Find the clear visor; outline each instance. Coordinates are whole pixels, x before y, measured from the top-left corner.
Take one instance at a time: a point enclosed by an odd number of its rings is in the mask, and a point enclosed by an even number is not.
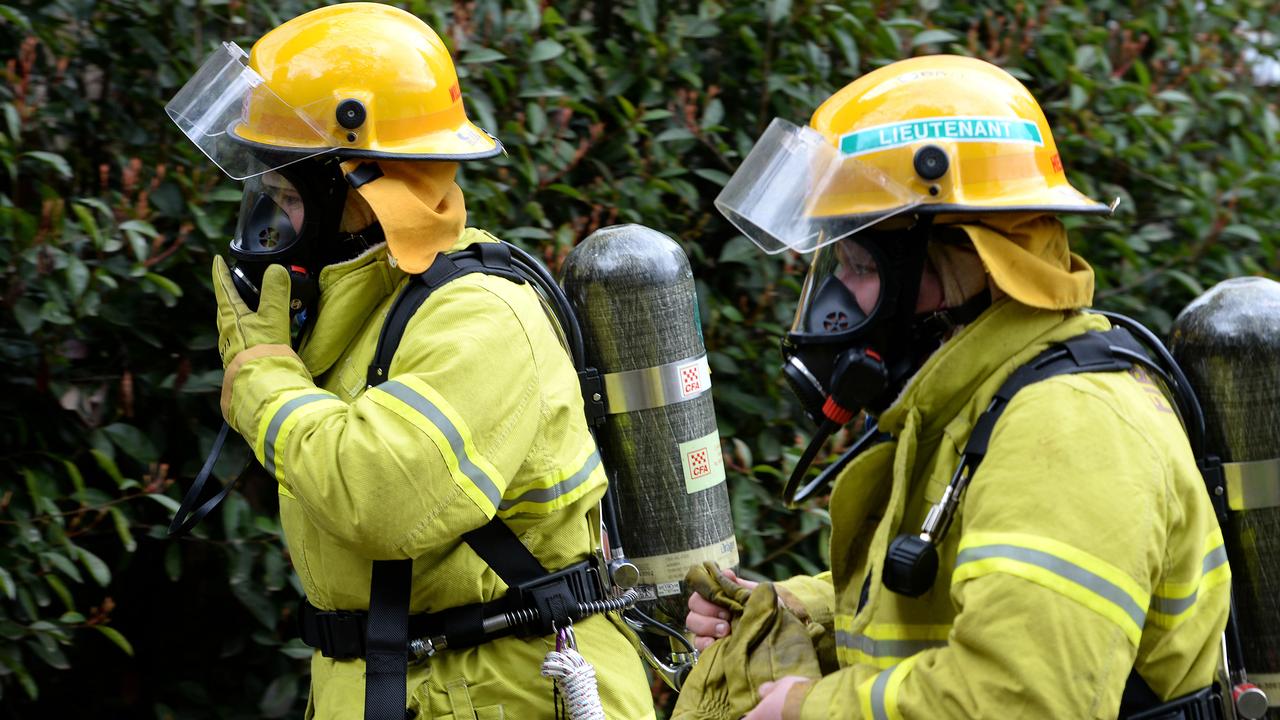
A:
[[[268,256],[281,254],[293,245],[302,233],[305,215],[302,197],[293,184],[276,171],[269,171],[246,180],[236,231],[233,241],[233,249],[239,256],[250,255]]]
[[[875,315],[881,303],[882,293],[882,266],[875,253],[856,239],[846,238],[820,247],[814,255],[802,289],[791,333],[822,335],[848,332],[862,327]]]
[[[896,182],[880,169],[852,156],[843,155],[830,140],[817,131],[775,118],[715,200],[715,205],[730,222],[768,254],[789,249],[805,253],[845,237],[919,205],[924,197]]]
[[[195,74],[165,106],[166,112],[188,138],[231,178],[242,180],[333,149],[313,118],[286,103],[268,87],[262,77],[247,65],[248,55],[234,43],[225,42],[210,55]],[[291,137],[305,140],[287,154],[263,152],[272,148],[264,147],[255,152],[249,143],[235,135],[235,128],[245,121],[252,105],[255,116],[265,123],[287,128]]]

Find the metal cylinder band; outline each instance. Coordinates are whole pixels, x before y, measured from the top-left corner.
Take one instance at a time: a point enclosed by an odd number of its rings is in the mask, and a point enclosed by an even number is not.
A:
[[[605,374],[603,378],[607,410],[607,414],[618,414],[672,405],[694,399],[709,391],[711,386],[709,366],[705,354],[647,368]]]

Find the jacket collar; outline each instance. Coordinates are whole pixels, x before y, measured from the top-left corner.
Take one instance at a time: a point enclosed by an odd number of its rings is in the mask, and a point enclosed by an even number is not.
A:
[[[909,409],[920,414],[919,437],[926,438],[938,434],[954,418],[960,415],[976,415],[986,404],[1009,374],[1052,344],[1094,329],[1104,330],[1110,325],[1104,318],[1074,310],[1061,311],[1036,309],[1006,298],[996,302],[985,312],[939,348],[910,380],[901,395],[879,418],[879,428],[896,436],[902,432]]]

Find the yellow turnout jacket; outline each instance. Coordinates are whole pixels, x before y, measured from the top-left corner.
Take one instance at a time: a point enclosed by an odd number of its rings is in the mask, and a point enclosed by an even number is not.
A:
[[[366,376],[388,308],[408,277],[388,264],[384,245],[322,271],[318,322],[298,354],[249,350],[224,392],[224,413],[233,427],[248,439],[262,465],[278,480],[282,522],[292,562],[311,603],[324,610],[367,610],[372,560],[413,559],[411,613],[431,612],[501,598],[507,586],[459,537],[498,515],[546,568],[556,570],[586,559],[598,543],[599,527],[587,519],[606,488],[606,477],[585,422],[576,374],[531,287],[477,272],[454,280],[434,292],[409,323],[385,383],[366,389]],[[538,671],[555,638],[502,638],[476,648],[445,651],[409,669],[407,706],[420,718],[553,718],[553,686]],[[605,710],[609,718],[653,718],[649,686],[640,662],[622,631],[606,615],[586,618],[575,627],[580,652],[594,665]],[[312,687],[307,717],[351,719],[363,716],[364,660],[331,660],[316,652],[312,659]],[[493,237],[467,228],[454,249]]]
[[[927,512],[947,485],[975,422],[1008,374],[1055,342],[1109,325],[1103,317],[1076,312],[1036,310],[1007,299],[998,302],[933,355],[879,422],[893,439],[862,454],[840,475],[831,497],[831,572],[815,577],[797,577],[782,583],[834,636],[839,669],[787,697],[789,718],[1116,718],[1126,678],[1134,667],[1160,697],[1167,700],[1211,684],[1228,607],[1229,570],[1218,525],[1180,423],[1161,391],[1140,371],[1063,375],[1028,386],[1016,394],[993,431],[987,455],[972,480],[953,526],[939,550],[940,568],[934,588],[917,600],[894,594],[881,584],[882,565],[888,543],[899,533],[918,533]]]

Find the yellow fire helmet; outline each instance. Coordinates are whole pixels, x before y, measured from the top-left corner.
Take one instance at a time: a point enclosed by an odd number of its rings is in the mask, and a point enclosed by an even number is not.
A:
[[[769,253],[790,249],[804,252],[825,245],[904,211],[917,214],[1023,212],[1108,214],[1113,208],[1088,198],[1069,184],[1048,124],[1038,103],[1020,82],[1001,68],[974,58],[940,55],[901,60],[865,75],[838,91],[816,110],[808,128],[775,119],[717,199],[715,204],[744,234]]]
[[[344,158],[463,161],[490,158],[502,152],[501,143],[467,119],[455,67],[441,38],[418,17],[397,8],[376,3],[356,2],[319,8],[288,21],[263,36],[247,55],[233,43],[223,43],[165,108],[176,123],[227,174],[240,180],[300,159],[333,151]]]

